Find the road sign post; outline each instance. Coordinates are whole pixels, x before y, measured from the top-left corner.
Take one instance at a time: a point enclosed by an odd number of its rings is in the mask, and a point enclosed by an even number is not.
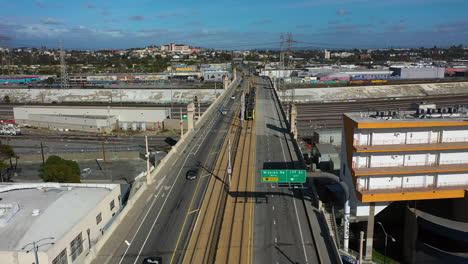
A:
[[[306,170],[262,170],[261,173],[262,178],[262,182],[267,182],[288,183],[305,183],[306,181]]]

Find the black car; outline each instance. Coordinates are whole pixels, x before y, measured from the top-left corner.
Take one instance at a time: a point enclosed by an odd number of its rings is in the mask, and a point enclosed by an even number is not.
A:
[[[188,180],[192,180],[196,179],[198,174],[199,168],[190,168],[186,173],[186,179]]]
[[[142,264],[162,264],[162,258],[160,257],[148,257],[143,260]]]

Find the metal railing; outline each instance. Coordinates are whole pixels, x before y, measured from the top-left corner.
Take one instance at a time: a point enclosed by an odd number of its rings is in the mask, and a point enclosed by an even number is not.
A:
[[[361,191],[368,191],[395,190],[400,190],[404,191],[410,189],[434,189],[432,190],[442,189],[446,187],[460,187],[460,189],[464,189],[468,187],[468,180],[466,181],[450,182],[446,182],[438,183],[436,187],[432,184],[405,184],[396,186],[394,185],[376,186],[369,188],[361,184],[357,184],[356,189],[356,190]]]
[[[415,162],[411,161],[407,161],[396,163],[372,163],[368,167],[365,163],[364,166],[358,166],[354,161],[352,164],[352,168],[354,169],[369,168],[384,168],[405,167],[410,167],[414,166],[427,167],[436,167],[440,165],[462,164],[467,164],[468,166],[468,160],[445,160],[440,162],[438,165],[435,161],[431,162],[427,161]]]
[[[405,139],[403,138],[399,139],[387,140],[372,140],[371,144],[368,144],[366,140],[366,142],[361,142],[357,139],[353,139],[354,146],[365,146],[388,145],[394,145],[417,144],[432,144],[449,143],[464,142],[468,142],[468,137],[455,137],[451,138],[443,138],[441,142],[438,140],[426,138],[422,139],[417,139],[409,138]]]

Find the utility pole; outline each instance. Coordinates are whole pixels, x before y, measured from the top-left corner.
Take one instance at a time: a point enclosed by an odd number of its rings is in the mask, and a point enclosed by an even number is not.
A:
[[[228,169],[228,176],[229,182],[228,189],[230,189],[231,185],[232,178],[232,174],[231,157],[231,136],[229,132],[228,137],[228,162],[229,160]]]
[[[41,141],[40,145],[41,149],[42,160],[43,166],[45,164],[45,160],[43,147],[43,143]]]
[[[183,129],[183,125],[182,112],[182,108],[180,108],[180,124],[181,138],[182,138],[184,134]]]
[[[242,91],[241,100],[241,126],[242,128],[244,127],[244,123],[245,115],[244,117],[245,111],[245,95],[244,91]]]
[[[101,141],[102,145],[103,160],[104,162],[104,172],[107,177],[107,162],[106,158],[105,149],[104,139],[103,137]],[[110,176],[111,178],[111,182],[113,181],[112,177],[112,173]]]
[[[61,78],[61,88],[64,89],[69,88],[68,77],[67,68],[66,70],[65,52],[63,46],[63,41],[60,41],[60,60]]]
[[[171,90],[171,102],[169,114],[169,119],[172,119],[172,115],[173,103],[173,96],[172,85],[169,87],[171,87],[170,92]]]
[[[359,249],[359,263],[362,263],[363,259],[363,248],[364,236],[364,232],[362,231],[360,231]]]
[[[52,242],[47,243],[41,244],[38,243],[45,240],[49,240],[56,239],[53,237],[46,237],[48,238],[43,238],[39,240],[31,242],[32,243],[27,244],[21,248],[21,250],[25,250],[28,246],[32,245],[32,249],[26,251],[26,253],[33,251],[35,255],[35,263],[33,264],[39,264],[38,251],[40,247],[47,245],[52,245],[56,243]]]

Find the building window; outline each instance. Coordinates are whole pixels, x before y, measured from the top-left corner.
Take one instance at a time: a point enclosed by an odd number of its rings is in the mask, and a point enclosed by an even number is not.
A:
[[[115,202],[113,199],[110,203],[110,210],[112,211],[115,207]]]
[[[53,264],[68,264],[67,251],[65,248],[57,257],[55,257],[52,263]]]
[[[75,239],[74,238],[70,244],[72,262],[76,260],[78,257],[83,251],[83,245],[82,234],[80,233]]]
[[[96,217],[96,224],[98,225],[102,220],[102,215],[100,212]]]

